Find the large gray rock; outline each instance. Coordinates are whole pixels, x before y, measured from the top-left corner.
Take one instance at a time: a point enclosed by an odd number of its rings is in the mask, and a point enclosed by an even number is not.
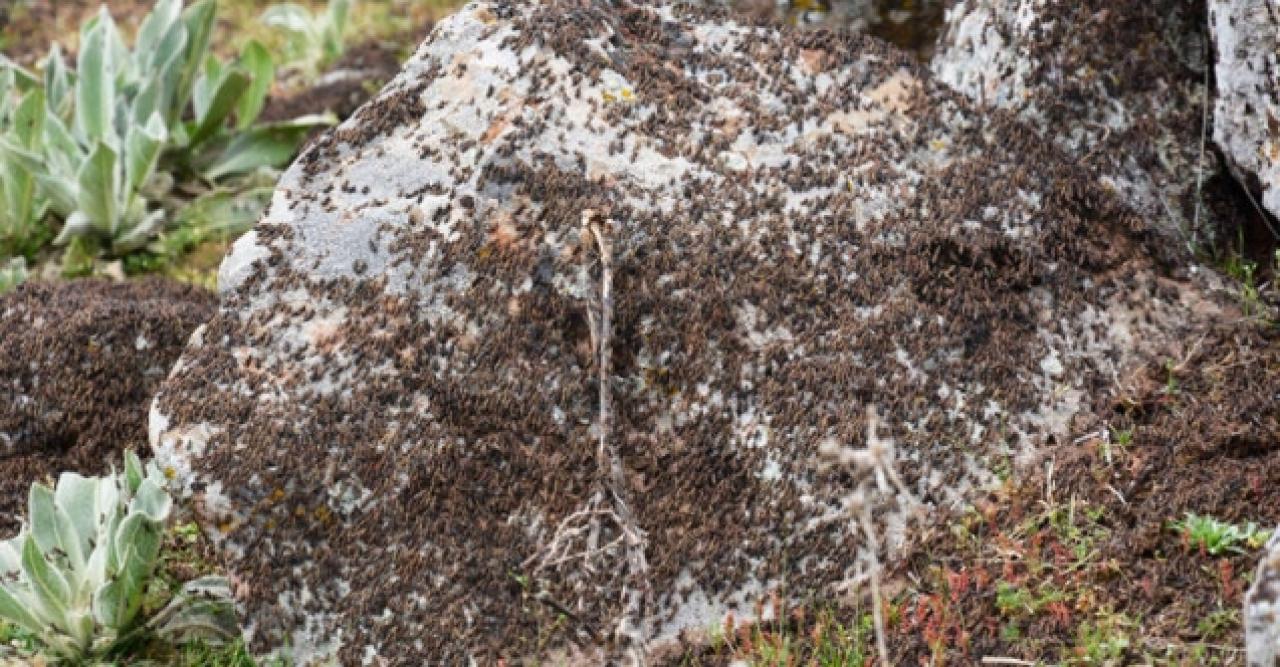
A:
[[[1217,0],[1210,3],[1210,21],[1216,52],[1215,76],[1217,89],[1214,110],[1213,137],[1241,182],[1274,217],[1280,217],[1280,0]]]
[[[1172,247],[1213,242],[1222,224],[1212,219],[1212,210],[1196,201],[1204,181],[1218,170],[1217,156],[1200,141],[1207,136],[1208,114],[1206,92],[1209,46],[1204,36],[1205,2],[1195,0],[959,0],[947,11],[945,32],[930,66],[940,79],[980,103],[1011,110],[1050,141],[1098,172],[1103,187],[1114,189],[1161,232]]]
[[[1247,658],[1249,667],[1275,667],[1280,664],[1280,529],[1276,529],[1270,539],[1244,603],[1244,622],[1246,637]]]
[[[850,478],[821,467],[817,452],[825,441],[861,444],[868,406],[877,408],[912,494],[930,506],[955,507],[995,480],[992,470],[1035,459],[1041,445],[1064,438],[1098,392],[1180,336],[1191,319],[1216,312],[1197,287],[1167,277],[1145,221],[1010,114],[982,115],[902,55],[865,38],[744,27],[685,9],[575,2],[475,2],[439,25],[393,83],[348,121],[313,145],[283,177],[268,213],[224,261],[220,312],[198,331],[153,405],[150,442],[230,560],[256,650],[288,643],[300,662],[443,664],[554,656],[598,665],[627,647],[660,645],[733,612],[747,618],[769,592],[825,599],[867,575],[867,552],[845,518]],[[883,497],[875,512],[890,553],[907,539],[907,504]],[[585,230],[584,219],[605,235],[607,251]],[[606,262],[613,293],[602,305]]]

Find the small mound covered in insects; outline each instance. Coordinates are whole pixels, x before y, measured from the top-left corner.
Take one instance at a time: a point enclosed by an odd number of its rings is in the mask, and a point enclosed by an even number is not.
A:
[[[120,283],[92,279],[61,283],[27,283],[0,298],[0,441],[0,530],[13,530],[25,510],[29,483],[66,470],[98,475],[128,447],[140,448],[145,444],[147,414],[152,396],[168,373],[192,331],[212,314],[216,298],[206,291],[158,278]]]
[[[1272,325],[1226,324],[1188,339],[1165,360],[1131,377],[1123,377],[1078,442],[1053,449],[1028,479],[1006,486],[960,518],[938,524],[897,572],[909,586],[894,602],[893,654],[899,664],[977,664],[982,657],[1006,657],[1055,663],[1126,664],[1159,657],[1175,664],[1242,664],[1241,598],[1268,530],[1280,520],[1280,331]]]
[[[532,658],[599,665],[679,638],[730,613],[754,618],[754,602],[781,590],[780,602],[828,597],[865,579],[875,534],[888,551],[902,547],[917,505],[955,508],[994,483],[1000,466],[1068,438],[1116,374],[1141,365],[1219,311],[1213,295],[1164,264],[1149,223],[1009,113],[981,111],[931,77],[912,57],[870,37],[739,24],[724,13],[668,4],[565,0],[546,3],[474,2],[439,24],[393,82],[340,126],[319,137],[283,176],[270,209],[221,265],[222,304],[158,394],[150,431],[156,458],[171,468],[238,577],[255,651],[290,642],[299,661],[484,664]],[[852,475],[825,465],[821,452],[862,443],[873,413],[900,466],[902,484],[874,498],[873,530],[850,530]]]

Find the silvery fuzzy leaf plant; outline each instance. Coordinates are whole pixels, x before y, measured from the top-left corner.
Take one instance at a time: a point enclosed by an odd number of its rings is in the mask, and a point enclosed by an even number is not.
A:
[[[145,468],[133,452],[129,452],[123,473],[90,479],[74,473],[63,473],[53,489],[39,482],[31,486],[27,521],[18,536],[0,543],[0,618],[30,634],[43,658],[76,662],[107,659],[147,632],[168,640],[204,639],[219,640],[231,637],[237,632],[228,583],[219,577],[206,577],[188,582],[164,609],[147,621],[141,618],[142,603],[159,558],[165,525],[172,507],[162,472],[152,463]]]
[[[5,259],[32,255],[45,239],[47,231],[43,223],[48,205],[38,188],[34,176],[19,162],[0,152],[0,263],[5,263]],[[28,150],[38,150],[41,142],[44,101],[43,92],[36,86],[30,74],[18,68],[0,67],[0,139]]]
[[[176,177],[213,181],[287,163],[309,127],[331,120],[322,116],[300,119],[289,124],[254,125],[270,88],[275,66],[263,46],[251,41],[238,60],[227,65],[209,53],[216,8],[215,0],[201,0],[183,10],[182,0],[160,0],[141,23],[133,50],[128,49],[105,6],[81,28],[80,47],[74,72],[68,69],[56,44],[43,64],[44,112],[42,142],[38,148],[0,140],[0,153],[31,171],[63,224],[57,245],[85,239],[106,245],[112,255],[120,255],[142,247],[164,226],[169,214],[159,201]]]
[[[262,14],[261,19],[265,25],[282,30],[286,33],[285,49],[286,61],[300,70],[307,76],[314,76],[319,73],[320,69],[336,60],[344,51],[344,36],[353,0],[329,0],[324,13],[314,13],[307,7],[297,3],[287,2],[273,5]]]

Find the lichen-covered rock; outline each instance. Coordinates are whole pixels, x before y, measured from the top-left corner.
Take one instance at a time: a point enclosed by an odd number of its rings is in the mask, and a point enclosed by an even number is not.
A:
[[[1209,3],[1210,23],[1216,51],[1215,79],[1216,87],[1213,127],[1213,137],[1242,183],[1274,217],[1280,217],[1280,0],[1219,0]]]
[[[1212,219],[1212,208],[1197,205],[1198,188],[1217,170],[1216,156],[1199,141],[1207,132],[1206,90],[1209,46],[1204,32],[1205,2],[1195,0],[959,0],[948,10],[943,37],[931,66],[939,78],[979,102],[1014,111],[1040,133],[1099,173],[1104,187],[1113,188],[1161,231],[1171,246],[1200,245],[1212,241],[1222,224]]]
[[[14,530],[26,506],[29,483],[65,470],[98,475],[126,448],[143,446],[149,403],[196,326],[212,315],[216,299],[208,292],[158,278],[124,283],[90,280],[61,283],[27,283],[0,298],[0,531]]]
[[[221,310],[198,331],[153,405],[151,442],[229,558],[258,650],[288,642],[299,661],[459,664],[552,653],[602,665],[619,640],[647,627],[651,647],[713,622],[730,609],[747,618],[769,592],[826,599],[867,573],[860,538],[842,514],[850,478],[821,467],[817,454],[824,441],[861,443],[870,405],[882,416],[880,436],[893,437],[910,493],[931,506],[954,507],[994,480],[993,470],[1033,459],[1042,443],[1064,437],[1091,399],[1216,307],[1196,287],[1169,277],[1147,224],[1062,153],[1005,112],[980,113],[905,56],[866,38],[735,25],[727,17],[680,7],[577,2],[475,2],[440,24],[393,83],[340,127],[318,140],[286,173],[262,222],[237,244],[220,269]],[[907,540],[905,505],[888,499],[875,510],[890,550]]]
[[[1280,528],[1273,533],[1267,545],[1253,582],[1245,598],[1244,607],[1244,621],[1248,667],[1275,667],[1280,664]]]

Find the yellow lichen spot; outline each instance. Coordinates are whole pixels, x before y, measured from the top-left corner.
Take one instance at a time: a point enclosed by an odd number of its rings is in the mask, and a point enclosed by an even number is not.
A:
[[[946,148],[947,144],[945,140],[939,138],[931,141],[929,146],[935,151],[940,151]]]
[[[304,517],[307,513],[305,507],[301,505],[297,505],[294,512],[296,517],[300,518]]]
[[[615,90],[606,90],[602,91],[603,100],[607,103],[621,102],[628,103],[635,101],[635,94],[632,88],[628,87],[621,87]]]
[[[276,487],[271,494],[270,497],[271,502],[278,502],[284,498],[285,494],[284,490],[280,487]]]
[[[167,480],[172,480],[176,478],[177,473],[175,469],[170,466],[166,466],[163,470],[163,474]]]
[[[333,514],[326,505],[321,505],[316,507],[314,511],[315,518],[323,524],[327,525],[333,522]]]
[[[219,524],[218,527],[219,532],[224,535],[229,534],[235,527],[234,521],[228,520]]]

